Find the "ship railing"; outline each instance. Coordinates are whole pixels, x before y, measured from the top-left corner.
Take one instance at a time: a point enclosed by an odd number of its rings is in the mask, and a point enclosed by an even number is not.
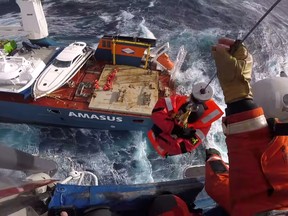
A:
[[[184,46],[181,46],[178,52],[174,66],[175,67],[171,70],[170,74],[171,72],[171,79],[173,82],[176,78],[177,72],[178,74],[181,70],[181,68],[187,54],[187,51],[186,51]]]
[[[71,165],[70,164],[71,170],[67,178],[59,182],[61,184],[68,184],[70,183],[78,185],[91,185],[97,186],[98,184],[98,177],[93,173],[89,171],[83,170],[85,171],[79,171],[75,170],[75,166],[73,161],[71,158],[67,157],[68,160],[70,161]]]
[[[70,174],[65,180],[61,181],[51,179],[55,174],[57,170],[57,163],[52,160],[44,159],[4,145],[0,145],[0,209],[1,215],[19,215],[28,216],[35,215],[40,216],[39,212],[35,211],[42,206],[45,211],[51,194],[55,187],[56,183],[66,184],[71,183],[75,185],[72,181],[77,181],[77,185],[98,185],[98,179],[96,175],[88,171],[77,171],[72,167]],[[13,173],[8,176],[1,175],[7,173],[7,170],[13,170]],[[14,173],[18,171],[24,172],[29,177],[23,178],[23,173]],[[73,162],[69,157],[68,159]]]
[[[50,178],[57,172],[57,163],[51,160],[38,157],[4,145],[0,145],[0,166],[1,170],[0,177],[0,209],[1,215],[10,215],[16,213],[20,213],[17,215],[32,215],[24,212],[35,210],[29,208],[32,206],[38,206],[39,204],[44,205],[44,201],[48,199],[50,195],[50,191],[47,191],[48,187],[53,186],[56,181]],[[28,177],[24,178],[23,173]],[[11,173],[7,175],[7,171]]]
[[[77,183],[75,184],[80,185],[84,185],[85,183],[83,181],[85,176],[90,176],[90,181],[89,185],[93,185],[97,186],[98,184],[98,179],[96,175],[91,172],[87,171],[77,171],[73,169],[72,170],[67,178],[60,182],[62,184],[67,184],[71,181],[76,181]]]
[[[155,62],[159,56],[160,56],[165,53],[170,49],[169,42],[166,42],[165,44],[160,47],[155,49],[151,51],[150,56],[154,57],[152,58],[152,62]]]
[[[1,55],[1,52],[0,55],[0,62],[1,60],[5,63],[10,60],[13,60],[13,63],[17,63],[18,64],[23,65],[26,61],[24,57],[20,57],[10,56]]]

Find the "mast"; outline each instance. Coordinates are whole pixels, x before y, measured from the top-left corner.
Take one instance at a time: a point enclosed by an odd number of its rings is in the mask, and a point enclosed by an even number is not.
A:
[[[44,46],[47,47],[52,45],[53,46],[57,46],[58,44],[53,40],[49,38],[48,37],[49,33],[48,31],[48,27],[43,9],[42,4],[40,0],[16,0],[16,2],[20,8],[22,21],[23,31],[27,33],[28,34],[28,38],[32,44],[36,44],[40,46]]]
[[[48,30],[48,28],[42,5],[40,0],[16,0],[16,3],[19,5],[21,13],[23,27],[24,31],[28,33],[28,38],[31,40],[39,40],[45,38],[49,35]]]

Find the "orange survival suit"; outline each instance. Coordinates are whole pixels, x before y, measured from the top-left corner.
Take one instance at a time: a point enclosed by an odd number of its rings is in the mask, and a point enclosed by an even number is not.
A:
[[[230,168],[223,162],[219,156],[213,155],[206,161],[206,181],[205,185],[207,193],[232,216],[283,215],[288,215],[288,176],[288,136],[276,136],[268,125],[263,113],[263,110],[255,105],[252,100],[243,100],[234,104],[234,107],[248,107],[248,109],[240,112],[233,112],[223,119],[224,130],[229,157],[229,162]]]
[[[158,100],[152,112],[152,120],[154,124],[152,128],[148,133],[148,137],[153,146],[160,156],[164,157],[186,153],[191,151],[199,146],[205,138],[213,122],[221,117],[223,113],[222,111],[212,99],[205,102],[201,103],[195,100],[191,101],[190,97],[182,95],[174,95],[169,97],[161,98]],[[194,120],[192,122],[185,125],[180,121],[178,121],[177,116],[183,108],[190,103],[194,104],[198,102],[198,105],[203,106],[203,112]],[[178,132],[174,132],[176,128],[179,132],[180,129],[190,130],[189,135],[185,136],[181,136]],[[192,115],[196,113],[191,113],[189,119]]]

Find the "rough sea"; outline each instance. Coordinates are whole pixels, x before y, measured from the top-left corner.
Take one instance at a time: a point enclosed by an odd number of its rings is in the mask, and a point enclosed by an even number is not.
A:
[[[193,84],[201,81],[208,82],[215,72],[215,66],[210,52],[212,44],[216,44],[217,38],[226,37],[242,39],[246,34],[275,1],[269,0],[158,0],[60,0],[43,0],[42,2],[48,25],[51,39],[67,44],[74,41],[84,41],[96,48],[99,38],[105,34],[113,34],[157,38],[159,46],[168,41],[171,48],[169,54],[171,58],[175,60],[179,47],[183,44],[188,53],[180,72],[177,76],[178,93],[189,94]],[[124,184],[153,182],[178,179],[182,178],[183,171],[188,165],[204,164],[204,148],[200,147],[194,153],[162,159],[153,150],[146,138],[146,133],[142,131],[107,131],[84,129],[47,127],[23,124],[14,124],[0,123],[0,143],[46,158],[55,160],[59,165],[58,171],[55,177],[59,179],[65,178],[70,169],[70,158],[78,169],[93,171],[99,178],[100,184]],[[280,71],[288,71],[288,20],[288,0],[283,0],[256,29],[245,42],[254,58],[254,65],[253,82],[268,77],[279,76]],[[15,25],[19,26],[21,20],[18,7],[14,0],[0,0],[0,26]],[[221,151],[223,157],[227,159],[227,151],[225,145],[225,138],[222,133],[221,119],[212,126],[205,145],[213,145]],[[217,78],[211,84],[214,90],[214,98],[221,107],[225,109],[222,93]],[[15,39],[19,42],[26,40],[24,35],[12,35],[9,39]]]

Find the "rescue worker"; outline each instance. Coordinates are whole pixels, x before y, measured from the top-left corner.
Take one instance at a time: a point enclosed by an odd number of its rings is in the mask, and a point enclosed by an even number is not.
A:
[[[234,43],[232,39],[222,38],[217,45],[213,47],[212,52],[216,65],[218,78],[222,89],[227,106],[226,110],[226,116],[223,120],[223,131],[226,136],[226,141],[229,159],[229,167],[222,161],[220,153],[214,148],[206,150],[207,157],[206,168],[206,178],[205,187],[208,194],[232,216],[288,215],[288,136],[278,136],[275,132],[275,127],[269,127],[262,108],[257,106],[254,102],[250,84],[251,78],[253,59],[243,44],[241,44],[233,55],[229,54],[229,49]],[[271,103],[270,100],[265,103]]]
[[[152,112],[152,120],[154,124],[152,128],[148,133],[148,137],[153,146],[160,156],[164,157],[181,154],[188,152],[190,152],[199,146],[205,138],[211,126],[211,124],[222,116],[223,112],[212,99],[202,102],[198,100],[191,94],[190,96],[180,95],[173,95],[169,97],[161,98],[156,103]]]

